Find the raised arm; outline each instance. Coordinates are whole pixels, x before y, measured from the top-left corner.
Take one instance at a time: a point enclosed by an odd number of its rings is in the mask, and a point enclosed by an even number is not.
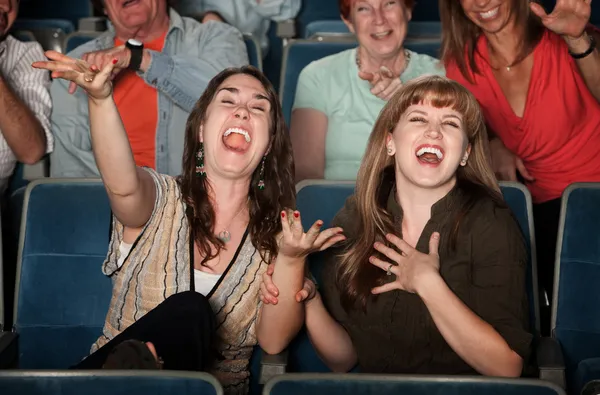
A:
[[[88,99],[92,147],[98,168],[108,193],[113,213],[124,226],[130,228],[138,228],[144,225],[150,217],[154,207],[155,197],[155,185],[150,175],[145,171],[136,167],[126,133],[112,95],[112,84],[109,77],[113,69],[121,65],[110,62],[101,70],[91,67],[84,61],[70,58],[57,52],[49,51],[45,55],[51,60],[46,62],[34,62],[33,67],[50,70],[53,78],[62,78],[74,82],[88,93]]]

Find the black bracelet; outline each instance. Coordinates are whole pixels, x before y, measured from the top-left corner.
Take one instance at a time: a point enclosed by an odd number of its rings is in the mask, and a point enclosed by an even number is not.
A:
[[[593,52],[596,47],[596,42],[593,35],[589,34],[588,34],[590,46],[589,47],[585,52],[577,54],[571,53],[573,52],[569,51],[570,56],[574,58],[575,59],[581,59],[589,55]]]

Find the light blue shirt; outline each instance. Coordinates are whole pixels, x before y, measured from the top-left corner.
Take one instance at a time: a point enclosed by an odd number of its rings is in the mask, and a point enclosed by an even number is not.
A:
[[[248,64],[248,57],[241,33],[229,25],[216,22],[201,24],[191,18],[182,18],[171,8],[170,13],[170,25],[162,52],[150,51],[151,57],[150,65],[145,73],[138,73],[139,77],[158,90],[158,106],[156,140],[156,170],[160,173],[176,176],[181,173],[186,121],[190,112],[212,78],[224,69],[230,67],[237,67]],[[52,83],[51,94],[54,105],[51,119],[53,132],[55,137],[55,147],[50,159],[52,177],[98,177],[99,173],[92,152],[89,126],[88,101],[86,93],[79,88],[74,95],[68,94],[68,81],[57,79]],[[106,33],[72,51],[67,55],[79,59],[85,53],[114,47],[115,32],[112,26]]]
[[[299,76],[293,108],[304,108],[316,110],[326,115],[328,120],[325,148],[325,161],[324,178],[332,180],[355,180],[373,127],[381,111],[387,102],[372,94],[370,83],[358,77],[359,70],[356,61],[356,47],[315,61],[304,68]],[[445,70],[438,60],[427,55],[410,51],[410,61],[400,78],[403,83],[420,76],[429,74],[445,75]]]
[[[269,43],[267,35],[271,21],[279,22],[294,18],[297,16],[301,6],[301,0],[178,0],[175,6],[178,11],[183,15],[198,15],[206,12],[213,11],[217,12],[224,18],[226,22],[236,27],[243,33],[248,33],[257,38],[260,42],[264,58],[268,50]]]

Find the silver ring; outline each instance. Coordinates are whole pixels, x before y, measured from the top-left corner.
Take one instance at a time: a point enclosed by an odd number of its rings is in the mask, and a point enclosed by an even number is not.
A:
[[[391,276],[393,273],[391,271],[392,266],[393,268],[393,264],[389,264],[388,269],[387,267],[386,274],[387,276]]]

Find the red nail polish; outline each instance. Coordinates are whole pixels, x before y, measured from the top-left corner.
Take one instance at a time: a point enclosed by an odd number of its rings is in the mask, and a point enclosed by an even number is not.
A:
[[[299,212],[294,212],[294,217],[297,218],[299,217]]]
[[[116,59],[113,59],[112,63],[115,64],[119,61],[115,58]]]
[[[284,218],[285,218],[285,212],[281,212],[281,217]]]

